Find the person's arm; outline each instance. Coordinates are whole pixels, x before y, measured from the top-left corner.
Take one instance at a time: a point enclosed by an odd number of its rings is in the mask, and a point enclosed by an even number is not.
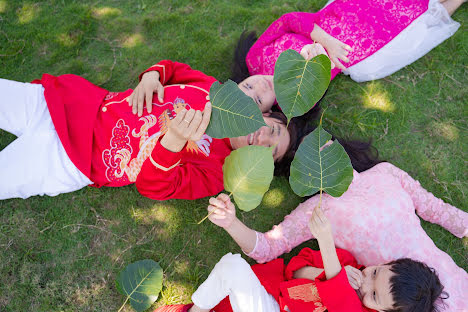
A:
[[[188,84],[195,85],[208,91],[212,83],[216,81],[216,79],[197,70],[193,70],[189,65],[168,60],[163,60],[147,69],[139,75],[140,82],[130,96],[128,101],[134,114],[141,116],[143,112],[144,102],[146,102],[146,108],[150,114],[152,110],[152,103],[153,93],[157,93],[159,101],[163,103],[164,94],[164,90],[163,86],[175,84]]]
[[[341,70],[345,70],[347,68],[339,61],[341,60],[347,63],[350,61],[348,57],[349,51],[352,51],[352,48],[348,45],[335,38],[326,32],[320,27],[317,25],[315,25],[310,35],[311,39],[321,44],[327,50],[329,58],[333,64]]]
[[[310,266],[306,266],[304,267],[299,269],[294,272],[293,277],[293,278],[297,279],[300,278],[314,280],[320,275],[323,273],[324,269],[314,267]]]
[[[250,253],[255,249],[257,235],[255,231],[249,228],[236,217],[236,210],[234,205],[227,194],[223,193],[215,197],[210,198],[208,207],[209,219],[214,224],[224,228],[246,254]]]
[[[446,229],[456,236],[461,238],[468,236],[468,213],[465,212],[451,205],[436,197],[431,193],[424,189],[417,180],[413,179],[408,173],[389,163],[382,163],[375,166],[375,170],[393,175],[400,181],[402,187],[411,198],[418,215],[427,221],[438,224]]]
[[[264,263],[272,260],[285,253],[290,251],[295,247],[313,237],[308,227],[308,221],[315,206],[318,202],[318,197],[314,196],[300,205],[278,225],[274,226],[273,229],[265,233],[260,233],[253,230],[244,225],[235,215],[235,208],[233,204],[228,211],[221,209],[216,209],[214,213],[210,216],[210,220],[217,225],[225,228],[232,224],[234,225],[226,231],[235,239],[246,255],[254,259],[259,263]],[[211,204],[207,209],[210,213],[214,208]]]
[[[309,222],[310,232],[315,236],[318,241],[323,262],[325,272],[327,280],[331,279],[340,273],[342,269],[336,250],[333,237],[331,224],[319,207],[315,208],[315,209]]]
[[[136,181],[136,186],[139,192],[143,195],[153,199],[162,200],[174,198],[187,199],[193,199],[200,198],[215,194],[223,190],[222,167],[222,160],[213,160],[209,158],[203,163],[197,162],[196,164],[186,160],[182,161],[182,150],[189,140],[196,142],[201,138],[209,122],[211,111],[211,107],[208,103],[203,113],[192,109],[188,111],[183,110],[172,120],[167,132],[156,144],[152,151],[150,156],[144,162]]]

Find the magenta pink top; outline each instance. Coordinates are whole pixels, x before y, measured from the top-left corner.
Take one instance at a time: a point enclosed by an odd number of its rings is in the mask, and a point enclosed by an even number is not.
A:
[[[468,213],[461,210],[435,197],[404,171],[389,163],[381,163],[362,173],[354,172],[354,178],[348,190],[338,199],[325,194],[322,198],[322,208],[332,224],[336,246],[351,252],[360,264],[367,266],[386,263],[399,258],[407,257],[424,262],[436,270],[450,297],[447,302],[451,305],[450,311],[468,311],[468,302],[465,297],[468,289],[468,274],[461,268],[456,265],[449,255],[437,248],[421,226],[417,214],[425,220],[440,225],[458,237],[466,237],[468,233]],[[257,242],[255,248],[248,256],[262,263],[274,259],[313,237],[308,228],[308,221],[319,200],[319,195],[315,195],[300,205],[278,225],[266,233],[257,233]]]
[[[273,23],[268,28],[251,48],[246,58],[247,65],[251,75],[258,74],[265,74],[272,75],[274,71],[274,66],[279,55],[286,49],[292,49],[299,52],[304,45],[313,43],[310,36],[315,24],[319,25],[324,31],[343,42],[351,46],[354,50],[349,55],[350,63],[344,63],[347,68],[370,56],[389,42],[423,13],[427,10],[429,0],[336,0],[316,13],[293,12],[284,15]],[[341,71],[335,67],[332,71],[331,80]]]

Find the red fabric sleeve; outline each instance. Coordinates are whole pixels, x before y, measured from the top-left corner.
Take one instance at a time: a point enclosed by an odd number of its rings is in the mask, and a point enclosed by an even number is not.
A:
[[[160,81],[162,85],[181,84],[187,84],[196,85],[208,90],[212,83],[217,80],[213,77],[209,76],[200,71],[191,69],[189,65],[168,60],[164,60],[150,67],[138,76],[140,81],[144,73],[151,71],[157,71],[160,75]]]
[[[287,280],[293,279],[294,272],[301,268],[306,266],[310,266],[318,268],[324,268],[322,259],[320,251],[311,249],[306,247],[301,250],[297,256],[293,257],[287,266],[285,272],[285,276]],[[358,265],[356,260],[351,253],[345,250],[337,248],[336,249],[339,261],[342,267],[349,265],[359,269],[363,266]],[[323,274],[318,277],[321,278]]]
[[[145,160],[136,181],[136,186],[138,190],[142,195],[156,200],[179,199],[184,199],[191,200],[214,195],[220,192],[224,189],[222,167],[222,163],[215,161],[211,161],[208,157],[205,162],[192,163],[189,161],[182,159],[183,151],[176,153],[167,150],[158,142],[152,152],[151,157]],[[167,169],[161,169],[162,166]],[[154,164],[157,163],[159,167]]]
[[[324,281],[316,280],[315,282],[322,302],[327,308],[329,312],[339,312],[344,311],[348,312],[359,311],[365,311],[354,289],[350,285],[348,281],[345,269],[343,267],[339,274],[332,278]]]

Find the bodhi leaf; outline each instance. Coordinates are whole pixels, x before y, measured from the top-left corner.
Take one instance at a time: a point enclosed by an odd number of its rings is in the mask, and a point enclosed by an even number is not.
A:
[[[245,211],[249,211],[254,209],[261,203],[264,193],[268,190],[273,177],[274,166],[274,162],[272,154],[272,148],[260,146],[255,146],[251,145],[240,148],[232,152],[225,160],[223,167],[223,174],[224,186],[227,191],[232,193],[235,201],[240,209]]]
[[[342,145],[336,140],[331,144],[321,149],[332,137],[329,133],[324,130],[320,124],[317,128],[306,137],[298,148],[291,166],[289,180],[291,187],[296,194],[303,197],[311,195],[321,190],[334,197],[339,197],[347,190],[353,178],[353,169],[349,158]]]
[[[327,89],[330,82],[331,72],[331,64],[329,58],[324,55],[319,55],[309,60],[305,60],[300,54],[293,50],[285,50],[279,57],[275,65],[274,80],[274,88],[278,103],[289,122],[291,118],[302,115],[309,111],[320,99]]]
[[[249,97],[243,93],[235,82],[229,80],[222,85],[218,82],[213,83],[210,89],[210,99],[212,106],[212,110],[211,121],[205,133],[214,138],[228,138],[244,136],[254,132],[263,126],[266,126],[261,112],[256,103]]]
[[[145,260],[138,261],[127,266],[124,270],[120,272],[119,276],[116,282],[117,288],[122,294],[126,296],[126,299],[121,309],[122,309],[126,302],[130,300],[130,304],[136,311],[141,312],[149,308],[157,299],[162,288],[163,275],[163,271],[157,262],[147,259]]]

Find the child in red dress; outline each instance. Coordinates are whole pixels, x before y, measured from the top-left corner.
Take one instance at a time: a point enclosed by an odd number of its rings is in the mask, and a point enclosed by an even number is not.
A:
[[[313,312],[368,311],[412,311],[429,312],[438,310],[436,302],[442,293],[443,288],[436,273],[426,265],[420,262],[405,258],[382,265],[367,267],[360,266],[349,252],[335,248],[331,225],[321,210],[316,208],[310,220],[309,226],[312,233],[318,240],[320,252],[305,248],[285,266],[282,259],[276,259],[265,264],[258,264],[251,267],[238,255],[227,254],[217,264],[207,279],[191,297],[194,304],[165,306],[159,308],[154,312],[232,312],[296,312],[309,311]]]

